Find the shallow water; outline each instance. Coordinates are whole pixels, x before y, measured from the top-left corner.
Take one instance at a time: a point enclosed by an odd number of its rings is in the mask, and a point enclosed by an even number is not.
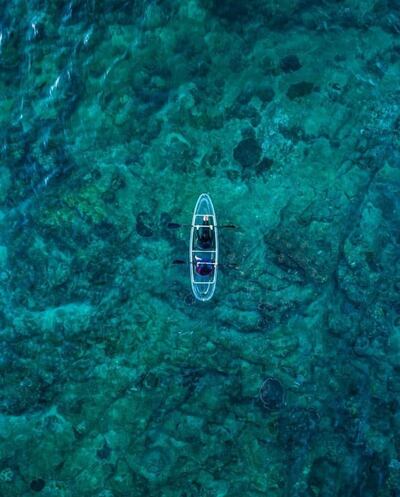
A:
[[[244,5],[233,0],[21,2],[2,2],[0,21],[0,496],[109,497],[257,497],[400,496],[399,413],[400,370],[399,153],[400,3],[388,0],[305,2],[301,0],[268,1],[250,0]],[[188,267],[170,262],[188,257],[189,229],[168,230],[168,222],[190,223],[195,202],[202,191],[211,194],[219,222],[237,225],[235,230],[220,230],[220,263],[238,265],[237,270],[220,266],[216,293],[209,303],[196,302],[191,292]]]

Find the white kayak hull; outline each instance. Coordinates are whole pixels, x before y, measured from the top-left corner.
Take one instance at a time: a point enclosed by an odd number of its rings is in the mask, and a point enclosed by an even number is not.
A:
[[[191,284],[193,293],[196,298],[201,301],[209,301],[213,296],[215,291],[217,279],[218,261],[218,235],[217,220],[215,214],[214,207],[209,194],[201,194],[197,201],[194,211],[192,221],[192,225],[190,233],[190,245],[189,250],[190,272]],[[211,231],[212,237],[212,241],[210,249],[205,250],[200,247],[198,243],[197,232],[198,227],[203,226],[203,216],[208,214],[209,220],[209,224],[213,227]],[[203,260],[208,260],[207,264],[213,265],[213,270],[212,274],[204,276],[197,273],[195,267],[196,257],[200,257]]]

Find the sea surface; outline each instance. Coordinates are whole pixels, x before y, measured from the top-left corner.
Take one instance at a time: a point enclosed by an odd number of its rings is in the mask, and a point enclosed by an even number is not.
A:
[[[400,497],[400,85],[400,0],[67,0],[0,0],[0,497],[396,497]],[[212,197],[219,224],[235,224],[235,229],[219,229],[220,254],[217,287],[212,301],[198,302],[191,291],[188,262],[189,226],[171,229],[167,223],[190,224],[197,197],[206,192]]]

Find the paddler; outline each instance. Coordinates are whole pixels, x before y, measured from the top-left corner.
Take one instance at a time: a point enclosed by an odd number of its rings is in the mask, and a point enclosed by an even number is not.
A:
[[[205,250],[210,249],[212,246],[213,239],[212,234],[213,227],[209,222],[209,216],[204,214],[203,219],[203,225],[199,227],[197,227],[197,232],[198,242],[200,247]]]
[[[214,269],[214,264],[207,258],[202,258],[198,256],[195,256],[194,266],[197,273],[202,276],[207,276],[213,273]]]

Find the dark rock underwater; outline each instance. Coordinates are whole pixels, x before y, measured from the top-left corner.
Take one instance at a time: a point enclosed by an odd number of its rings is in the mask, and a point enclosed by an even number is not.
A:
[[[400,497],[400,148],[400,2],[396,0],[248,0],[216,0],[0,1],[0,497],[96,497]],[[167,230],[167,222],[189,223],[196,199],[202,191],[211,194],[220,223],[235,223],[239,229],[220,232],[221,262],[238,262],[238,270],[221,267],[215,298],[205,305],[192,297],[187,267],[172,267],[171,260],[188,256],[188,232]]]

